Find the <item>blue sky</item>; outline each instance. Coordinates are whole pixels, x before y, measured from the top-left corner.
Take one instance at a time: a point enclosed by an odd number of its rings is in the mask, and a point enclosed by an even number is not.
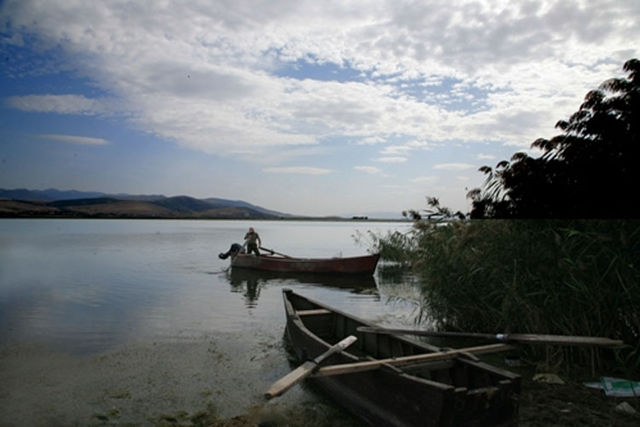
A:
[[[533,140],[558,134],[553,125],[577,110],[585,94],[610,77],[621,76],[624,61],[640,55],[640,2],[635,0],[421,1],[175,1],[155,2],[135,1],[0,1],[0,52],[4,66],[0,68],[0,188],[63,189],[239,199],[284,212],[309,215],[393,213],[426,207],[425,196],[437,196],[443,205],[468,213],[467,190],[480,186],[484,178],[477,168],[510,158],[516,151],[528,151]]]

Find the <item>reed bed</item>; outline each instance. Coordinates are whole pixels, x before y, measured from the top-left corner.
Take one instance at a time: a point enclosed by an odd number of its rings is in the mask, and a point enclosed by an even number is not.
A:
[[[549,364],[575,362],[595,368],[617,367],[629,374],[640,372],[640,221],[622,220],[480,220],[442,224],[417,219],[412,231],[404,236],[397,233],[378,238],[377,245],[385,258],[410,264],[422,283],[422,309],[416,321],[434,323],[443,329],[467,331],[601,336],[622,339],[627,345],[624,349],[601,351],[590,349],[562,348],[530,349],[531,355],[543,359]]]

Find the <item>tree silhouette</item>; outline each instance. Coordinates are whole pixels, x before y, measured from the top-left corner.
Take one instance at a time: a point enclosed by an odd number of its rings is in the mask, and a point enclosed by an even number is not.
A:
[[[480,169],[487,177],[482,189],[474,189],[466,195],[472,200],[471,218],[640,218],[640,209],[636,200],[637,186],[640,181],[640,143],[639,138],[640,116],[640,59],[631,59],[624,64],[623,70],[628,74],[628,78],[616,78],[605,81],[599,88],[588,93],[578,111],[567,120],[561,120],[555,126],[564,132],[550,139],[538,139],[531,146],[542,150],[543,154],[536,158],[523,153],[515,153],[510,161],[500,161],[494,169],[484,166]]]

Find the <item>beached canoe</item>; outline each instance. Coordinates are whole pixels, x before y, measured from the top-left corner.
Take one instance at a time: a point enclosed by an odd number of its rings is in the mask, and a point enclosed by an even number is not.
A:
[[[347,336],[354,335],[359,339],[345,350],[328,358],[314,376],[308,379],[310,385],[319,387],[338,403],[371,425],[400,426],[504,426],[517,424],[518,396],[520,389],[520,376],[484,363],[471,355],[442,355],[439,348],[403,337],[359,332],[356,328],[372,324],[285,289],[283,293],[287,321],[286,334],[299,361],[303,362],[323,353]],[[361,371],[354,369],[360,366],[370,370]],[[378,368],[369,369],[372,364]],[[378,363],[382,358],[387,361]],[[346,373],[336,374],[339,370]]]
[[[232,257],[231,264],[232,268],[241,268],[275,272],[290,273],[310,273],[333,274],[366,274],[371,275],[375,270],[379,258],[379,254],[370,255],[355,257],[331,258],[301,258],[277,256],[264,254],[257,256],[250,254],[238,254]]]

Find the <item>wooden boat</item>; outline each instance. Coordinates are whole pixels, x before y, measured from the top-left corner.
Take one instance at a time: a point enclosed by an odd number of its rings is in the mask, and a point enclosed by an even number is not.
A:
[[[499,426],[516,425],[518,408],[517,396],[520,390],[520,376],[489,365],[471,356],[457,356],[435,361],[423,361],[397,367],[390,362],[379,365],[379,369],[321,377],[322,369],[307,380],[327,393],[348,410],[372,425],[399,426]],[[328,370],[350,363],[433,353],[441,350],[436,347],[400,336],[374,334],[356,331],[358,327],[373,325],[286,289],[283,293],[287,321],[286,334],[300,362],[312,359],[349,335],[354,335],[359,339],[344,351],[330,356],[323,365],[330,364]]]
[[[311,273],[334,274],[366,274],[371,275],[375,270],[379,258],[379,254],[370,255],[355,257],[333,258],[301,258],[277,256],[264,254],[257,256],[250,254],[237,254],[232,257],[231,264],[232,268],[242,268],[266,271],[288,273]]]

